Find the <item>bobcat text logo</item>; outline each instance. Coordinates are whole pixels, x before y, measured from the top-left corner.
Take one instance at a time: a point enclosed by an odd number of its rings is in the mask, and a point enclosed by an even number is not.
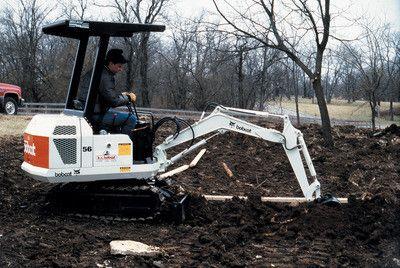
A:
[[[33,142],[31,146],[28,142],[28,141],[25,140],[24,143],[24,152],[33,156],[36,156],[36,148],[34,143]]]
[[[250,133],[251,133],[251,129],[250,128],[246,128],[243,126],[237,125],[236,122],[234,122],[230,121],[229,124],[230,127],[232,128],[236,128],[238,130],[244,131]]]
[[[55,172],[55,177],[65,177],[72,176],[72,172]]]
[[[236,125],[236,129],[250,133],[251,131],[251,129],[250,128],[246,128],[242,126]]]

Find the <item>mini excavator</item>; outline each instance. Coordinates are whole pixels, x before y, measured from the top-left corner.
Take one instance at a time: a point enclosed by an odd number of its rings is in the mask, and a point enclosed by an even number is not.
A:
[[[319,182],[310,156],[301,132],[292,126],[288,116],[271,114],[266,112],[241,109],[214,105],[214,110],[208,115],[204,112],[198,121],[190,125],[186,121],[175,118],[167,118],[175,122],[177,126],[186,125],[186,127],[169,136],[158,146],[153,146],[157,129],[166,121],[165,117],[154,124],[154,118],[149,122],[139,120],[132,137],[123,134],[117,129],[94,122],[93,113],[105,57],[110,37],[131,37],[134,33],[149,32],[163,32],[166,26],[159,25],[66,20],[44,26],[42,31],[46,34],[76,39],[80,42],[78,47],[64,111],[58,115],[40,114],[33,116],[24,133],[24,161],[21,167],[27,174],[37,180],[58,185],[51,191],[62,207],[80,209],[80,213],[101,214],[118,213],[150,218],[164,206],[165,200],[172,200],[169,205],[180,218],[184,217],[184,204],[187,196],[177,194],[165,187],[166,183],[163,176],[168,169],[186,155],[206,144],[209,139],[228,131],[232,131],[268,141],[281,144],[287,156],[305,198],[309,201],[317,199],[326,202],[336,202],[335,198],[322,196]],[[98,37],[98,43],[90,85],[84,106],[77,104],[77,95],[89,37]],[[282,132],[272,129],[262,127],[238,118],[241,116],[274,117],[283,120],[284,127]],[[173,157],[168,157],[166,150],[185,143],[189,144],[187,148]],[[128,111],[137,113],[136,108],[131,105]],[[307,177],[305,165],[311,177]]]

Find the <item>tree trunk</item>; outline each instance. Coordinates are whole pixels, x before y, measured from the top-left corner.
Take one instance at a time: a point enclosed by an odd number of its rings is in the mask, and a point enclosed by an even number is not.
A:
[[[390,103],[390,111],[389,109],[390,116],[390,120],[393,121],[394,121],[394,112],[393,103],[393,99],[391,96]]]
[[[127,44],[128,44],[129,52],[128,56],[129,62],[127,63],[126,80],[126,91],[132,91],[133,89],[133,75],[134,77],[133,68],[133,62],[132,64],[133,58],[133,49],[131,44],[132,43],[128,41]]]
[[[372,130],[375,131],[376,127],[376,110],[377,102],[373,93],[369,97],[369,102],[371,110],[371,116]]]
[[[143,33],[142,36],[140,45],[141,51],[140,50],[141,57],[139,73],[140,73],[141,81],[140,87],[141,93],[142,102],[141,103],[143,107],[150,107],[150,96],[148,86],[148,46],[149,34],[147,33]]]
[[[299,127],[300,123],[299,109],[298,100],[298,88],[296,85],[295,98],[296,112],[297,124]]]
[[[264,102],[265,94],[264,87],[262,84],[260,92],[259,101],[258,109],[259,111],[263,111],[265,107]]]
[[[257,108],[261,111],[263,111],[265,107],[265,103],[266,87],[266,69],[267,69],[266,65],[267,57],[267,52],[266,54],[267,49],[265,47],[263,50],[263,62],[261,74],[261,80],[260,91],[259,104],[259,108]]]
[[[243,72],[243,50],[240,50],[239,53],[238,72],[238,87],[239,107],[242,108],[246,108],[245,105],[244,99],[243,84],[244,77]]]
[[[328,95],[327,98],[327,103],[330,104],[331,104],[332,98],[332,97],[331,93],[326,94]]]
[[[292,69],[292,77],[294,90],[295,96],[295,102],[296,112],[297,124],[299,127],[300,123],[299,108],[298,102],[299,92],[299,78],[296,71],[296,66],[295,62],[293,62]]]
[[[346,87],[347,103],[351,103],[351,99],[350,88],[348,84],[346,82],[346,86],[344,87]]]
[[[302,77],[302,81],[303,97],[304,99],[308,97],[307,90],[307,84],[309,80],[306,80],[306,75],[303,71]]]
[[[313,89],[314,89],[317,100],[318,105],[321,117],[322,128],[322,132],[324,140],[325,145],[329,147],[331,147],[334,145],[331,130],[331,124],[326,102],[324,96],[323,90],[320,79],[316,79],[313,83]]]
[[[373,104],[370,104],[371,108],[371,116],[372,130],[375,131],[376,127],[376,112],[375,108]]]

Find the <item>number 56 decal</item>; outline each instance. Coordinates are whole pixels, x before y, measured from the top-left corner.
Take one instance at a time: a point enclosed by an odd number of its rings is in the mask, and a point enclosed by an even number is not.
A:
[[[82,149],[83,152],[91,152],[92,151],[92,147],[90,146],[84,146]]]

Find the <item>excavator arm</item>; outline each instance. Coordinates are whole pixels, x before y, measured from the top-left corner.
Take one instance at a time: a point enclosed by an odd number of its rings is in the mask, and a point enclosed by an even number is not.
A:
[[[288,116],[284,115],[277,115],[264,112],[217,106],[211,114],[206,117],[203,114],[199,121],[181,131],[178,136],[172,135],[166,138],[164,142],[155,148],[155,156],[161,164],[160,171],[164,171],[169,166],[175,163],[181,158],[194,150],[207,143],[208,140],[216,135],[204,138],[178,154],[167,160],[166,150],[181,144],[198,138],[211,133],[221,134],[227,131],[232,131],[262,139],[268,141],[282,144],[284,150],[287,156],[305,198],[310,201],[321,196],[320,187],[312,161],[303,138],[302,133],[291,124]],[[271,117],[277,117],[283,119],[284,127],[282,132],[272,129],[262,127],[235,117],[232,115],[248,116]],[[305,166],[307,167],[311,178],[311,184],[307,176]],[[305,165],[304,165],[302,157],[304,157]]]

